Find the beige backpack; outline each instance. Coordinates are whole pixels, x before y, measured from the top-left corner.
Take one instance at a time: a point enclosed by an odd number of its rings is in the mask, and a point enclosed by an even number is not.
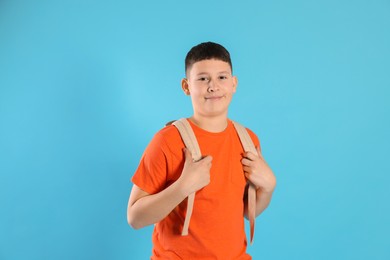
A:
[[[188,121],[184,118],[183,118],[176,121],[172,121],[166,124],[168,125],[173,124],[177,128],[186,147],[191,153],[194,161],[199,161],[202,157],[201,152],[196,138],[194,133]],[[249,183],[248,194],[248,216],[250,224],[250,243],[253,244],[254,230],[255,220],[256,198],[256,192],[255,188],[253,184]],[[246,152],[249,151],[255,154],[259,154],[258,153],[245,127],[236,122],[232,121],[240,140],[243,147]],[[188,230],[193,208],[195,193],[193,193],[188,196],[187,208],[186,215],[183,227],[182,234],[183,236],[188,235]]]

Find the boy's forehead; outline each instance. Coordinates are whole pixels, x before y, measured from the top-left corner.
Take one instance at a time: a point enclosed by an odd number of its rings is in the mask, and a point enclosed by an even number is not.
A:
[[[221,60],[215,59],[207,59],[205,60],[198,61],[194,63],[193,63],[191,67],[187,69],[187,75],[193,74],[194,75],[203,73],[207,73],[224,72],[231,73],[232,71],[229,63]]]

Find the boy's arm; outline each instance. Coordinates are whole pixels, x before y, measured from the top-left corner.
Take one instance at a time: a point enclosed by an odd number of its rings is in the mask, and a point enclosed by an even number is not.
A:
[[[244,172],[246,177],[256,188],[256,216],[260,215],[268,206],[271,200],[273,192],[275,188],[276,184],[276,179],[272,171],[264,159],[262,155],[259,147],[257,147],[258,156],[250,152],[246,152],[242,161]],[[244,198],[244,212],[246,219],[248,215],[247,208],[247,200],[248,199]]]
[[[127,214],[127,220],[129,224],[136,229],[159,222],[164,218],[180,203],[190,194],[200,189],[209,184],[210,180],[211,156],[207,156],[196,162],[193,162],[191,154],[189,150],[185,149],[185,161],[182,173],[178,180],[168,187],[161,191],[155,194],[150,194],[135,185],[133,186],[128,203]]]
[[[261,189],[257,189],[256,192],[256,213],[255,211],[256,217],[260,215],[268,206],[270,202],[272,197],[273,191],[269,192],[264,191]],[[248,204],[247,196],[244,196],[244,217],[248,219]]]
[[[127,213],[127,221],[133,228],[138,229],[155,223],[159,221],[169,214],[178,204],[187,197],[177,181],[170,186],[162,191],[156,194],[150,194],[140,188],[134,184],[131,192],[128,204]]]

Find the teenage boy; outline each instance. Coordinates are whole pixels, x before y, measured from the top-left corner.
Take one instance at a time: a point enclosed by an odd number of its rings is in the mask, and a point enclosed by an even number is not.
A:
[[[133,185],[129,200],[127,212],[128,223],[135,229],[154,224],[152,259],[252,259],[246,252],[247,243],[244,225],[244,216],[247,216],[247,199],[245,199],[249,181],[256,189],[256,216],[263,212],[270,202],[276,183],[274,175],[261,154],[259,140],[253,132],[247,129],[250,136],[257,149],[257,154],[244,151],[232,122],[228,117],[228,108],[237,87],[237,78],[232,75],[232,65],[229,52],[222,46],[216,43],[206,42],[193,47],[188,53],[185,60],[185,68],[186,76],[181,83],[184,93],[192,98],[193,115],[187,120],[193,130],[203,156],[199,161],[194,161],[190,152],[185,146],[177,128],[172,125],[167,126],[156,134],[146,149],[139,165],[132,179]],[[196,193],[188,235],[181,236],[187,206],[187,197],[194,192]]]

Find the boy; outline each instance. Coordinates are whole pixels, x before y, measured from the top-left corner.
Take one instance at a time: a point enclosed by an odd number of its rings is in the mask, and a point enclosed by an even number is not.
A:
[[[221,45],[209,41],[193,47],[186,56],[185,63],[186,76],[181,83],[184,93],[192,98],[193,116],[187,119],[194,132],[203,156],[201,160],[193,162],[190,151],[186,148],[176,127],[172,125],[165,127],[156,134],[144,152],[139,166],[131,180],[134,184],[130,195],[127,212],[128,223],[135,229],[156,223],[153,234],[153,246],[152,259],[252,259],[246,252],[247,244],[244,225],[244,216],[247,216],[247,201],[244,197],[250,181],[256,188],[256,217],[269,205],[276,182],[274,175],[262,156],[260,151],[259,140],[253,132],[247,129],[259,153],[244,152],[232,122],[228,118],[228,108],[237,86],[237,78],[232,75],[232,65],[229,52]],[[195,200],[188,235],[181,236],[187,205],[187,197],[196,191]]]

